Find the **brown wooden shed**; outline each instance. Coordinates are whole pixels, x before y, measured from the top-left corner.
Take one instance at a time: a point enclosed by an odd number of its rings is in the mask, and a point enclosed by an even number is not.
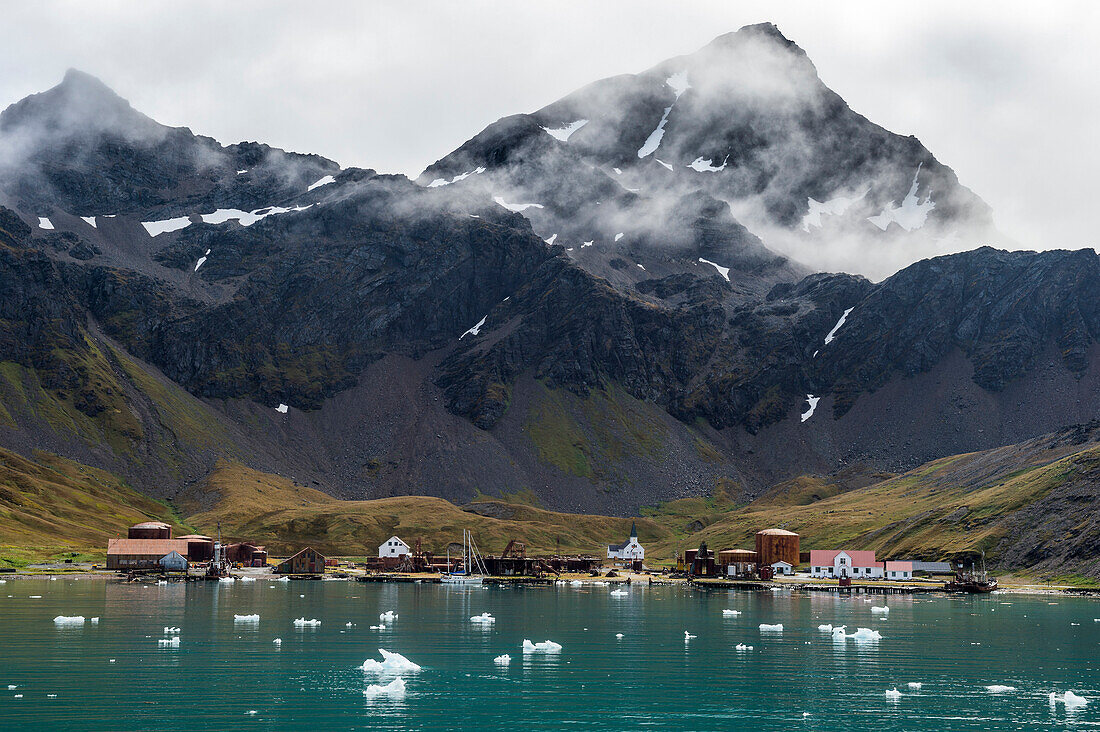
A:
[[[274,571],[278,574],[294,575],[323,574],[325,570],[326,558],[311,547],[307,547],[278,564]]]

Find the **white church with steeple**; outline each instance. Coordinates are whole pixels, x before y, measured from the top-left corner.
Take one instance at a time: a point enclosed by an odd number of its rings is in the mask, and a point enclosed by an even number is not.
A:
[[[632,522],[631,532],[628,540],[621,544],[615,545],[608,545],[607,550],[607,558],[631,562],[644,560],[644,549],[638,540],[636,522]]]

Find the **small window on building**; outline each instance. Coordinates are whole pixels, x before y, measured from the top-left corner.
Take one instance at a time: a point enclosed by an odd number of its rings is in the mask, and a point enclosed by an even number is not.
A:
[[[839,560],[839,564],[844,565],[846,564],[846,558],[842,557]]]

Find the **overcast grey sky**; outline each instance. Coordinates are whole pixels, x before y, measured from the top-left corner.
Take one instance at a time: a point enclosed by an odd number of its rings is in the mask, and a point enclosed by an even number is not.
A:
[[[612,74],[641,71],[670,56],[691,52],[718,35],[750,23],[770,20],[808,52],[824,81],[866,117],[900,134],[914,134],[992,206],[1000,227],[1029,248],[1097,246],[1095,177],[1100,161],[1096,132],[1100,124],[1100,2],[782,2],[602,0],[526,2],[474,0],[329,2],[240,1],[225,2],[16,2],[0,0],[6,32],[0,48],[0,107],[56,84],[69,66],[98,76],[142,111],[166,124],[183,125],[227,143],[248,139],[332,158],[340,163],[414,175],[502,115],[535,109],[589,82]]]

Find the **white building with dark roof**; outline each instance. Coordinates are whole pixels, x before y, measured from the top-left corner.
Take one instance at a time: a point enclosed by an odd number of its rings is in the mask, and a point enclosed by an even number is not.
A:
[[[631,533],[628,539],[621,544],[607,546],[607,558],[631,562],[644,560],[644,547],[639,543],[637,534],[636,523],[632,523]]]

